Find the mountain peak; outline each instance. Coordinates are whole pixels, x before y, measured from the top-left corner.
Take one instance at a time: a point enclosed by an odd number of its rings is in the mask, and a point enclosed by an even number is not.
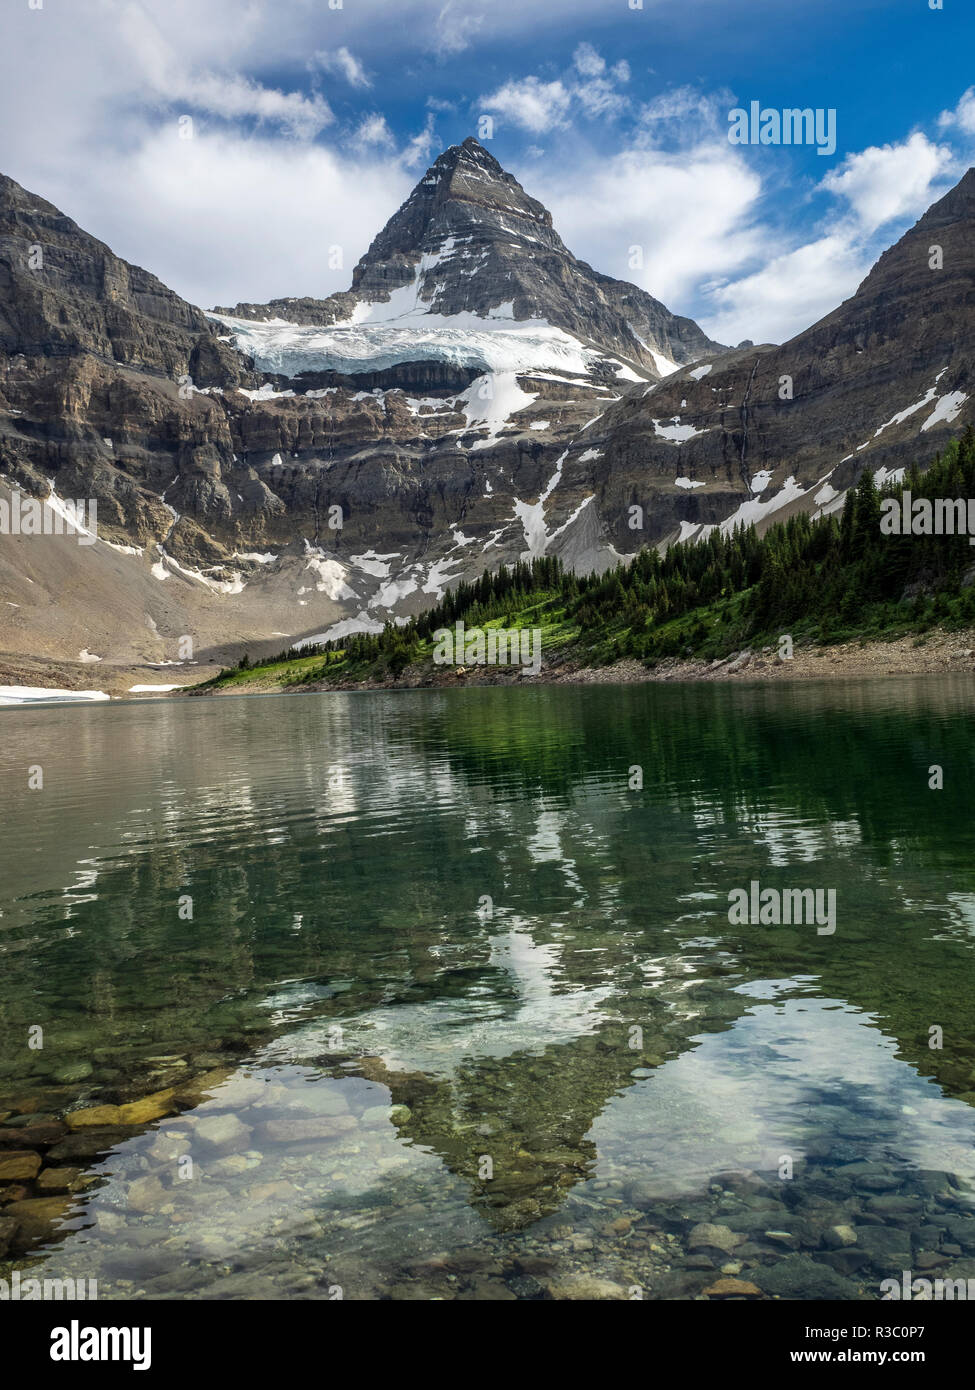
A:
[[[351,288],[326,300],[279,300],[265,306],[245,305],[219,312],[256,319],[280,316],[291,322],[320,325],[392,322],[405,329],[406,320],[429,316],[453,321],[452,328],[532,321],[569,334],[577,343],[604,351],[653,378],[721,350],[691,319],[677,317],[637,286],[599,274],[569,251],[553,227],[551,214],[473,136],[441,153],[354,267]]]
[[[504,171],[497,159],[473,136],[469,136],[462,143],[451,146],[444,150],[428,172],[452,170],[461,165],[471,165],[486,169],[497,175],[503,175]]]
[[[551,230],[552,217],[541,203],[527,195],[517,180],[472,136],[444,151],[418,182],[409,197],[372,244],[355,271],[362,277],[370,262],[393,255],[434,254],[447,238],[474,235],[501,212],[505,214],[507,233],[517,239],[537,233],[539,227]],[[551,240],[564,252],[561,241],[551,232]],[[358,288],[355,276],[352,289]]]

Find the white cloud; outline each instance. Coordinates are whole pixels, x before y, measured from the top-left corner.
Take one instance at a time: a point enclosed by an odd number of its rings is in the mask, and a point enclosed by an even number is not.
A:
[[[409,141],[401,157],[401,162],[406,169],[414,169],[421,165],[427,165],[430,161],[436,140],[434,128],[435,113],[431,111],[428,115],[423,129]]]
[[[914,132],[904,141],[853,153],[822,180],[818,188],[839,200],[840,206],[828,212],[809,241],[768,253],[764,264],[733,282],[704,287],[705,302],[713,306],[700,314],[702,326],[721,341],[734,342],[745,336],[770,341],[785,341],[819,320],[853,294],[892,237],[881,230],[921,215],[946,189],[943,177],[956,174],[954,153],[947,146],[935,144],[921,132]],[[765,231],[762,247],[776,247],[772,233]]]
[[[433,47],[440,56],[450,56],[458,54],[470,47],[475,37],[484,26],[484,16],[480,14],[472,14],[457,7],[454,0],[447,0],[442,5],[436,19]]]
[[[803,232],[785,231],[773,221],[775,205],[765,210],[763,180],[755,165],[718,135],[728,96],[684,87],[664,93],[641,109],[640,124],[628,147],[608,159],[597,151],[574,157],[571,181],[554,164],[543,170],[526,170],[529,190],[551,207],[557,229],[573,251],[607,273],[636,283],[677,312],[692,314],[718,342],[783,341],[817,321],[855,291],[886,242],[877,229],[921,213],[943,190],[936,185],[953,164],[952,151],[917,132],[899,144],[854,153],[819,186],[839,202]],[[632,248],[642,253],[642,267],[632,266]]]
[[[616,116],[622,113],[628,105],[628,99],[616,91],[611,81],[603,78],[596,78],[575,86],[572,93],[580,103],[586,115],[590,117],[605,116]]]
[[[183,296],[205,307],[291,295],[323,296],[350,285],[352,266],[409,192],[414,180],[395,159],[362,157],[352,162],[316,144],[285,143],[267,138],[242,141],[224,132],[181,142],[167,131],[146,139],[137,150],[107,162],[92,162],[66,206],[85,228],[106,239],[116,252],[145,265]],[[342,247],[342,269],[329,269],[329,248]]]
[[[346,153],[335,133],[329,149],[309,138],[322,129],[338,131],[325,100],[302,91],[290,92],[251,79],[248,62],[270,71],[283,44],[292,63],[300,44],[300,25],[282,25],[279,8],[262,0],[207,0],[73,0],[70,8],[14,11],[3,19],[10,42],[0,45],[0,124],[4,131],[3,171],[58,206],[124,258],[147,267],[179,293],[202,306],[294,294],[324,295],[349,286],[352,266],[416,181],[402,161],[423,158],[434,137],[430,125],[399,154],[378,113],[364,113],[349,135]],[[177,116],[192,113],[194,139],[180,140]],[[320,47],[329,21],[316,5],[315,39]],[[342,246],[344,269],[329,269],[328,248]]]
[[[759,252],[760,240],[751,223],[762,180],[729,145],[715,142],[678,155],[632,147],[608,158],[594,151],[576,157],[570,178],[556,168],[526,172],[530,192],[551,208],[556,228],[571,250],[605,272],[637,284],[672,307],[687,302],[698,283],[719,274],[725,276],[747,265]],[[643,268],[632,267],[632,248],[639,248]]]
[[[389,149],[395,147],[395,139],[387,124],[385,117],[380,113],[371,113],[363,118],[353,137],[353,143],[356,148],[362,149],[370,147],[379,147]]]
[[[700,320],[710,336],[733,345],[748,337],[756,341],[783,342],[817,321],[848,297],[868,272],[872,257],[845,237],[834,232],[800,247],[772,256],[762,268],[731,283],[712,288],[708,297],[715,308]]]
[[[572,97],[561,81],[542,82],[536,77],[530,76],[519,81],[513,80],[506,83],[493,94],[480,99],[484,110],[496,112],[518,126],[534,134],[540,134],[565,125]]]
[[[481,109],[498,113],[513,124],[533,134],[538,134],[566,127],[573,109],[589,118],[620,116],[629,104],[629,99],[617,90],[617,84],[625,84],[630,78],[629,65],[623,60],[608,71],[606,62],[591,43],[583,42],[576,47],[573,59],[573,69],[564,78],[545,82],[535,75],[510,80],[492,94],[480,98]]]
[[[957,128],[968,134],[975,134],[975,87],[971,87],[966,90],[953,110],[947,110],[941,113],[938,123],[940,128],[944,129]]]
[[[238,75],[225,76],[210,72],[201,72],[167,82],[163,90],[171,102],[182,103],[228,120],[254,117],[260,121],[277,122],[296,137],[310,139],[321,131],[333,118],[328,104],[318,95],[308,98],[299,93],[287,93],[267,88]]]
[[[331,74],[343,77],[354,88],[367,88],[372,85],[361,62],[353,55],[347,47],[343,46],[334,51],[320,50],[315,52],[309,66],[318,68]]]
[[[643,133],[650,144],[694,144],[727,130],[726,112],[735,101],[730,92],[723,90],[704,92],[690,85],[669,88],[641,106],[639,117]]]
[[[880,147],[874,146],[847,156],[842,165],[824,178],[820,187],[844,200],[862,233],[869,234],[891,221],[922,212],[934,201],[933,183],[952,168],[954,157],[948,146],[934,144],[922,132],[915,132],[904,142]]]
[[[318,95],[307,96],[299,92],[288,93],[264,86],[236,72],[221,72],[186,64],[144,8],[131,4],[119,15],[119,34],[127,49],[127,56],[157,101],[176,109],[181,105],[228,120],[248,118],[278,123],[297,138],[311,138],[333,119],[329,105]]]
[[[590,42],[582,42],[577,47],[574,54],[574,65],[580,74],[587,77],[597,77],[602,75],[606,68],[606,62]]]

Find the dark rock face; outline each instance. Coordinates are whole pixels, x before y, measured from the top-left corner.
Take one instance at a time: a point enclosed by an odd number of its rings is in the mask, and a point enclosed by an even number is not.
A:
[[[175,377],[190,370],[191,362],[215,374],[220,364],[222,382],[242,380],[241,362],[217,340],[214,328],[204,313],[182,300],[148,272],[123,261],[50,204],[26,191],[12,180],[0,174],[0,352],[10,357],[64,357],[87,353],[118,364]]]
[[[578,338],[641,365],[652,378],[659,375],[653,352],[682,365],[722,351],[692,320],[674,315],[638,287],[599,274],[569,252],[553,228],[551,214],[522,188],[475,139],[471,138],[440,156],[354,269],[351,290],[323,300],[283,299],[264,305],[242,304],[215,312],[255,319],[282,318],[295,323],[328,325],[347,319],[358,303],[387,303],[394,292],[416,284],[416,307],[444,317],[466,313],[483,317],[510,303],[515,321],[540,318]]]

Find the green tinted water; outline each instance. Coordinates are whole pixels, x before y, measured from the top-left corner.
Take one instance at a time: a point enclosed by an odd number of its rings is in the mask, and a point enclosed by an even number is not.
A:
[[[575,687],[204,700],[1,712],[0,787],[5,812],[0,929],[0,1117],[0,1272],[97,1278],[101,1297],[521,1298],[583,1296],[692,1297],[726,1274],[783,1297],[878,1297],[880,1281],[903,1270],[975,1278],[975,860],[972,853],[972,684],[961,678],[819,686]],[[729,924],[728,892],[750,884],[836,890],[837,929]],[[64,1134],[58,1123],[80,1109],[122,1106],[161,1093],[156,1120],[108,1110]],[[41,765],[43,789],[28,790],[28,768]],[[944,768],[944,790],[928,788],[933,764]]]

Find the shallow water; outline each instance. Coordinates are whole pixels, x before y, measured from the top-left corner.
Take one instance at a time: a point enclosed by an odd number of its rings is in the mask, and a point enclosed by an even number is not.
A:
[[[971,825],[973,753],[969,678],[818,685],[542,688],[224,699],[0,711],[0,792],[5,810],[0,931],[0,1117],[0,1275],[96,1278],[100,1297],[523,1298],[598,1296],[691,1298],[729,1276],[781,1298],[878,1298],[884,1277],[975,1277],[975,873]],[[836,890],[836,927],[730,925],[728,893],[751,883]],[[139,1111],[98,1111],[63,1134],[63,1116],[155,1098]],[[44,788],[28,790],[28,768],[41,765]],[[928,788],[931,766],[944,768],[944,790]]]

